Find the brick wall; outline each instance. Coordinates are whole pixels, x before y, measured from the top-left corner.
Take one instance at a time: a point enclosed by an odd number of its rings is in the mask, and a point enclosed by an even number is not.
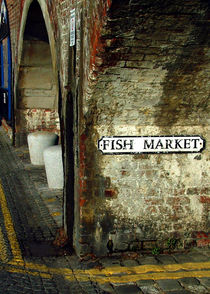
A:
[[[72,216],[66,218],[66,226],[73,230],[72,217],[74,222],[73,242],[78,254],[93,252],[97,254],[104,254],[107,250],[106,246],[108,239],[112,238],[115,250],[128,250],[139,247],[146,240],[161,242],[163,247],[166,240],[173,237],[181,240],[180,246],[201,245],[208,244],[209,210],[209,145],[208,99],[209,87],[209,58],[208,1],[203,0],[171,0],[165,1],[137,0],[53,1],[46,2],[55,43],[55,55],[60,85],[60,103],[65,146],[66,185],[65,196],[66,214],[70,212]],[[163,135],[201,135],[207,140],[206,149],[200,154],[107,155],[102,155],[97,148],[97,142],[101,136],[132,135],[138,136]],[[10,16],[14,68],[16,68],[19,28],[23,5],[28,1],[8,1]],[[76,46],[69,48],[69,18],[71,8],[76,8]],[[33,120],[41,116],[46,126],[49,122],[47,114],[36,110]],[[27,124],[29,125],[32,110],[27,112]],[[74,164],[74,176],[70,175],[70,170]],[[67,186],[75,187],[74,191]]]
[[[15,61],[16,57],[17,42],[18,36],[18,28],[20,24],[20,1],[16,1],[8,0],[7,2],[6,0],[9,15],[10,33],[11,40],[12,56],[12,60]]]
[[[209,219],[208,203],[209,199],[209,177],[207,171],[209,167],[209,154],[208,143],[209,133],[208,114],[209,72],[208,5],[207,1],[176,1],[112,1],[107,20],[99,33],[100,38],[96,45],[96,55],[90,59],[94,65],[94,70],[89,78],[89,86],[83,96],[84,131],[81,140],[81,166],[80,173],[81,212],[84,231],[81,240],[84,250],[89,250],[89,242],[93,246],[92,250],[99,253],[106,252],[107,239],[111,236],[116,250],[124,250],[131,249],[134,243],[140,244],[142,240],[156,240],[164,245],[165,240],[172,237],[180,239],[180,246],[187,246],[194,243],[194,231],[208,231]],[[207,140],[206,150],[201,154],[118,155],[101,155],[97,148],[97,140],[103,136],[124,135],[148,136],[153,135],[193,135],[198,133]]]

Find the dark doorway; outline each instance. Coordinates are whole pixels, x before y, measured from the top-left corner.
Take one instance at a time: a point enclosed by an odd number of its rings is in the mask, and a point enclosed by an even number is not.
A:
[[[55,62],[52,57],[50,44],[47,30],[41,8],[38,2],[34,0],[31,4],[28,11],[23,38],[23,42],[20,65],[17,88],[16,117],[16,146],[27,145],[27,137],[28,133],[38,130],[44,130],[59,133],[58,102],[58,88],[57,75],[53,66]]]

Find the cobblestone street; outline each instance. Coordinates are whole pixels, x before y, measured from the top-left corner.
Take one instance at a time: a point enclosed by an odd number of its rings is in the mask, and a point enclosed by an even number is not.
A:
[[[81,259],[67,250],[56,249],[52,244],[58,230],[62,225],[62,190],[48,190],[45,172],[42,167],[35,167],[30,164],[28,151],[26,147],[16,148],[12,147],[2,128],[0,128],[0,148],[1,152],[0,161],[0,293],[62,293],[136,293],[153,294],[164,293],[183,294],[187,293],[206,294],[210,293],[210,249],[194,249],[184,252],[178,252],[171,254],[161,254],[157,255],[138,253],[134,252],[108,255],[98,258],[87,256]]]

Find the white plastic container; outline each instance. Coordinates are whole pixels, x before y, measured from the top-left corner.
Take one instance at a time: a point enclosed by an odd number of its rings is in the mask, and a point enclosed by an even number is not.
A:
[[[62,150],[61,145],[57,145],[55,146],[51,146],[44,150],[44,160],[46,173],[47,177],[48,187],[52,189],[62,189],[64,184],[63,166],[62,155]]]
[[[44,165],[43,151],[50,146],[57,144],[58,139],[58,135],[56,135],[56,134],[44,131],[38,131],[36,132],[35,132],[28,134],[27,138],[29,150],[30,158],[32,164],[35,165]]]

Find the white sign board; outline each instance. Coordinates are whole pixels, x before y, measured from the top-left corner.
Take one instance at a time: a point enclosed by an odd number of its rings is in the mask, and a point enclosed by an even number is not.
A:
[[[144,136],[140,137],[128,136],[114,136],[112,137],[102,137],[98,142],[98,149],[104,154],[127,154],[150,153],[190,153],[201,152],[205,147],[205,140],[199,136]]]
[[[6,22],[6,14],[7,14],[5,2],[3,0],[2,2],[0,12],[0,27],[1,25],[1,24]]]
[[[75,9],[74,9],[70,11],[70,46],[74,46],[75,44],[75,29],[76,31],[75,26],[76,21],[75,18]]]

